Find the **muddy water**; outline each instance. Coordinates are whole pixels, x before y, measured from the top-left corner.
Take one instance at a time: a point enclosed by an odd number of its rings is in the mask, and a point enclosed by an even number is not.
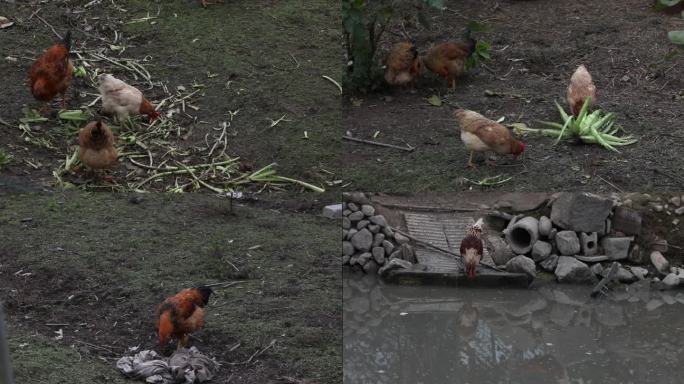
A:
[[[346,274],[344,281],[344,384],[442,384],[465,383],[579,383],[684,383],[684,291],[662,293],[649,290],[647,284],[635,284],[626,289],[614,290],[609,298],[590,299],[588,287],[549,285],[530,290],[403,287],[382,284],[372,277]]]

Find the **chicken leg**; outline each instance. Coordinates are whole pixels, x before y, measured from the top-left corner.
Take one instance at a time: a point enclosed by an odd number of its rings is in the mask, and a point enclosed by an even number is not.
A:
[[[178,340],[176,352],[186,347],[189,343],[189,335],[187,334],[185,334]]]
[[[472,162],[473,157],[474,153],[474,151],[470,151],[470,156],[468,161],[468,165],[466,165],[470,168],[475,168],[475,166]]]

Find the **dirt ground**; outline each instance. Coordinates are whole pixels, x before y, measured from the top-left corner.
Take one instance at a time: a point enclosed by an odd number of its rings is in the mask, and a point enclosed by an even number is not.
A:
[[[496,2],[473,0],[447,0],[445,12],[431,11],[432,28],[428,30],[409,19],[397,18],[381,40],[380,60],[392,44],[410,38],[423,54],[432,43],[461,38],[469,18],[484,22],[492,29],[476,36],[492,44],[492,61],[485,66],[476,68],[457,82],[456,92],[452,93],[441,79],[428,72],[418,83],[415,93],[399,89],[385,89],[373,94],[345,98],[344,130],[359,138],[371,140],[377,131],[377,141],[403,146],[408,144],[416,148],[413,153],[345,141],[343,145],[347,176],[355,190],[405,192],[492,189],[520,191],[586,190],[595,192],[626,191],[663,191],[684,189],[683,165],[680,156],[684,143],[684,54],[672,59],[665,58],[674,46],[667,40],[667,31],[684,27],[682,17],[653,12],[649,1],[629,0],[618,2],[572,1],[557,2],[504,0]],[[587,65],[597,87],[597,106],[618,115],[618,122],[626,131],[640,139],[637,144],[625,147],[617,154],[596,146],[568,142],[553,146],[553,139],[529,134],[521,139],[527,144],[525,157],[516,161],[512,156],[498,157],[496,166],[486,166],[480,156],[476,170],[466,169],[468,154],[460,141],[458,125],[452,115],[456,105],[477,111],[494,120],[505,117],[504,124],[522,122],[537,128],[536,120],[560,121],[554,101],[564,102],[569,77],[580,63]],[[493,187],[480,187],[463,179],[475,181],[498,175],[513,178],[506,183]],[[448,102],[439,107],[431,106],[425,99],[437,94]],[[488,97],[487,90],[504,96]]]
[[[138,86],[154,104],[170,96],[183,96],[198,90],[170,119],[176,126],[151,138],[146,126],[124,132],[114,131],[120,135],[121,152],[147,152],[136,145],[124,145],[122,138],[136,137],[153,153],[155,166],[164,160],[195,164],[220,159],[221,145],[211,155],[209,149],[221,133],[221,123],[228,122],[225,157],[240,157],[241,168],[256,170],[275,161],[279,174],[309,182],[330,189],[342,175],[338,162],[341,109],[339,90],[324,75],[340,81],[342,70],[339,64],[340,36],[338,5],[329,1],[229,1],[203,9],[196,0],[154,1],[129,0],[121,1],[58,0],[0,3],[0,14],[16,24],[0,31],[1,60],[0,71],[7,80],[0,91],[0,149],[14,157],[1,171],[8,182],[17,185],[19,190],[27,189],[26,185],[41,189],[55,184],[53,173],[75,149],[77,131],[58,122],[56,115],[61,100],[55,99],[49,121],[30,125],[33,135],[49,142],[50,147],[25,141],[18,127],[24,105],[36,109],[42,105],[33,99],[28,86],[27,77],[33,61],[44,49],[58,40],[47,23],[62,35],[69,28],[73,33],[72,59],[77,67],[95,49],[114,59],[134,58],[150,73],[152,84],[111,62],[91,60],[90,74],[97,67]],[[98,91],[84,78],[75,78],[69,91],[69,109],[83,108],[94,100]],[[148,172],[120,156],[120,162],[114,170],[115,190],[134,189],[125,182]],[[162,182],[146,185],[151,191],[165,191],[175,184],[171,177]],[[173,109],[167,101],[160,110],[165,116]],[[77,177],[67,177],[67,181],[79,185],[85,182]],[[89,108],[95,113],[101,104],[97,103]],[[188,179],[176,181],[182,185]]]
[[[206,309],[206,326],[191,340],[196,347],[223,363],[215,383],[292,383],[307,379],[317,383],[341,383],[341,271],[336,253],[338,230],[337,223],[309,213],[297,213],[263,201],[259,206],[235,204],[231,212],[226,200],[204,194],[168,195],[73,193],[0,195],[0,299],[6,303],[11,349],[17,383],[127,383],[115,369],[115,362],[130,346],[170,353],[174,347],[160,348],[153,321],[156,305],[165,297],[194,284],[238,280],[243,283],[217,290]],[[245,364],[241,364],[274,340],[276,344]],[[61,329],[63,339],[56,338]]]

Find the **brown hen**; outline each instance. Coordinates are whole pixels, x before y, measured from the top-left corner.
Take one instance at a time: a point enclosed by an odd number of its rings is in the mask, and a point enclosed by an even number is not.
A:
[[[388,84],[393,85],[400,85],[413,84],[420,74],[421,70],[421,62],[417,49],[413,44],[406,42],[394,44],[387,57],[386,62],[385,79]]]
[[[470,110],[459,109],[453,113],[460,126],[461,134],[461,139],[467,149],[470,153],[468,164],[469,167],[474,167],[472,161],[474,152],[486,152],[490,151],[499,154],[512,154],[516,157],[525,151],[525,144],[514,139],[508,129],[504,126],[484,117],[478,113]]]
[[[584,65],[580,65],[571,77],[567,92],[567,100],[573,115],[577,116],[579,113],[587,97],[591,97],[591,101],[589,105],[589,110],[596,99],[596,89],[593,83],[591,76]]]
[[[452,90],[455,90],[456,78],[462,76],[466,69],[466,63],[468,59],[474,51],[476,42],[473,38],[467,38],[466,39],[455,43],[449,42],[436,45],[430,48],[422,59],[423,62],[428,69],[442,77],[451,84]]]
[[[118,155],[113,134],[110,128],[104,123],[99,120],[98,121],[89,123],[79,132],[79,158],[83,164],[94,170],[101,170],[109,168],[116,163]]]

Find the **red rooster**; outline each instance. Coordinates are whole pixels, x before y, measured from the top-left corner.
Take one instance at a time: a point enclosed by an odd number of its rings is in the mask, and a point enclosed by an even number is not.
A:
[[[464,261],[466,273],[469,279],[474,279],[476,275],[476,268],[480,261],[483,255],[483,246],[481,238],[483,221],[481,217],[477,222],[470,227],[460,246],[460,254]]]
[[[71,32],[68,31],[61,42],[50,47],[36,60],[31,69],[30,78],[31,92],[36,99],[46,103],[41,110],[46,111],[48,107],[48,103],[58,94],[62,94],[62,100],[63,108],[66,108],[66,94],[73,75],[74,68],[69,58],[71,43]]]
[[[177,350],[188,345],[190,333],[195,332],[203,326],[204,320],[204,314],[203,307],[208,303],[209,297],[213,291],[210,287],[203,286],[186,289],[177,294],[166,299],[159,305],[157,312],[158,319],[157,323],[160,340],[160,344],[165,345],[173,336],[179,340]]]

